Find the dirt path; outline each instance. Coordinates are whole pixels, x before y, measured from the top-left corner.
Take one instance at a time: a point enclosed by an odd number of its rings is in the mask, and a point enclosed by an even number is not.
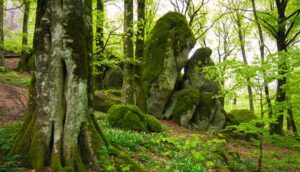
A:
[[[8,70],[14,70],[18,67],[19,59],[20,58],[6,58],[5,61],[5,65]]]
[[[24,114],[26,110],[28,101],[28,90],[24,88],[19,87],[7,84],[0,83],[0,126],[2,125],[9,124],[13,123],[19,120]]]

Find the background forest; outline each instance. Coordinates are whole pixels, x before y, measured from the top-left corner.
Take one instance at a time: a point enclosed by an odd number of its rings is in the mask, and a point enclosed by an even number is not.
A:
[[[77,171],[240,171],[300,171],[300,84],[300,0],[295,0],[106,0],[64,0],[59,3],[55,1],[29,0],[0,0],[0,171]]]

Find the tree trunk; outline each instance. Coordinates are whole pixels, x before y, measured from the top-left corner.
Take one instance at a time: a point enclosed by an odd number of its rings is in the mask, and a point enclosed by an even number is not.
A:
[[[4,21],[4,0],[0,0],[0,66],[4,66],[5,65],[4,52],[4,33],[3,29]]]
[[[237,13],[236,15],[237,19],[236,21],[237,23],[238,35],[241,49],[242,53],[243,60],[246,65],[248,65],[248,63],[246,55],[245,44],[245,39],[243,35],[241,20],[240,16],[238,15],[241,15]],[[249,77],[248,76],[246,77],[247,83],[247,87],[249,99],[249,104],[250,110],[254,112],[253,94],[251,85],[250,84],[251,82]]]
[[[290,104],[287,106],[289,106],[287,110],[288,115],[287,120],[287,129],[293,131],[293,133],[296,135],[294,136],[298,136],[298,133],[296,123],[292,112],[292,108]],[[287,99],[288,103],[290,100],[290,99],[288,96]]]
[[[259,35],[259,40],[261,61],[261,65],[265,64],[264,63],[265,55],[265,46],[263,34],[262,28],[260,23],[259,20],[256,9],[255,0],[251,0],[252,4],[253,12]],[[268,84],[265,78],[266,74],[266,73],[263,69],[263,74],[264,92],[266,97],[266,101],[268,106],[268,112],[269,118],[272,118],[273,114],[271,99],[270,97]]]
[[[106,170],[110,163],[108,151],[108,144],[94,117],[92,101],[93,94],[91,68],[92,56],[92,40],[91,13],[92,1],[71,0],[51,1],[38,0],[37,9],[34,46],[36,59],[35,63],[36,67],[34,73],[28,115],[23,125],[23,128],[16,138],[15,145],[10,153],[21,155],[24,163],[38,171],[43,171],[45,166],[51,166],[52,171],[95,171]]]
[[[144,48],[144,42],[145,22],[145,0],[138,0],[138,10],[137,8],[138,16],[138,29],[136,41],[136,58],[140,63],[135,66],[135,81],[136,99],[136,103],[139,108],[143,110],[146,110],[144,97],[141,77],[141,65],[143,56]]]
[[[286,34],[285,36],[286,30],[285,11],[287,3],[283,2],[282,3],[278,0],[276,0],[276,2],[278,18],[277,24],[278,28],[276,36],[277,50],[279,54],[278,53],[278,74],[283,77],[280,77],[277,81],[276,98],[276,102],[279,106],[283,103],[286,103],[286,94],[284,89],[283,88],[287,81],[286,75],[287,67],[285,60],[283,55],[280,54],[281,52],[285,52],[287,51],[286,42],[285,44],[286,38]],[[270,132],[271,134],[275,133],[276,134],[283,134],[283,130],[284,110],[280,107],[276,115],[276,123],[270,125]]]
[[[27,46],[28,42],[28,23],[29,19],[30,5],[30,0],[26,0],[24,4],[25,5],[24,9],[23,22],[23,27],[22,44],[22,48],[21,55],[17,70],[20,72],[22,72],[24,70],[28,70],[28,61],[29,63],[28,54],[28,50]]]
[[[133,35],[133,31],[132,33],[133,27],[133,0],[124,0],[124,36],[125,34],[124,43],[124,59],[125,57],[126,61],[124,64],[124,68],[123,89],[123,102],[126,104],[135,104],[134,91],[135,93],[134,86],[134,66],[132,61],[134,57],[133,40],[132,42]]]
[[[97,49],[96,51],[97,55],[94,57],[98,59],[94,59],[97,61],[102,61],[104,56],[104,19],[105,21],[104,14],[104,4],[103,0],[97,0],[97,5],[96,10],[97,8],[96,23],[96,36],[95,34],[96,41],[96,45]],[[105,77],[105,67],[103,66],[95,66],[96,74],[94,77],[95,89],[105,89],[104,83],[103,81]]]

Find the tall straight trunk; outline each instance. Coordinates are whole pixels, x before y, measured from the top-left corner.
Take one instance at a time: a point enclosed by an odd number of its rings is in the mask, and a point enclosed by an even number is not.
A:
[[[285,62],[284,56],[280,53],[288,51],[285,43],[286,39],[286,23],[285,19],[286,19],[285,15],[285,11],[287,3],[282,2],[278,0],[276,0],[277,13],[278,17],[277,21],[278,31],[277,29],[276,39],[278,55],[278,74],[283,77],[281,77],[277,80],[276,99],[276,103],[279,104],[286,103],[286,95],[285,91],[283,87],[287,82],[287,78],[285,77],[287,69],[286,60]],[[270,125],[270,131],[272,135],[274,133],[279,134],[283,134],[283,128],[284,110],[280,108],[277,113],[276,116],[276,123]]]
[[[243,60],[246,65],[248,65],[247,56],[246,57],[245,43],[245,39],[243,35],[241,19],[239,15],[241,15],[237,13],[236,15],[237,19],[236,21],[237,23],[238,34],[240,46],[242,53]],[[249,104],[250,110],[254,112],[253,94],[251,85],[250,84],[251,82],[249,77],[248,76],[246,77],[247,83],[247,87],[249,99]]]
[[[143,94],[143,90],[141,76],[142,71],[141,70],[141,65],[144,52],[144,45],[145,25],[145,0],[138,0],[138,7],[137,11],[138,15],[138,29],[136,41],[136,58],[140,63],[135,66],[135,81],[136,103],[139,108],[143,110],[145,110],[145,102]]]
[[[21,55],[17,70],[21,72],[24,70],[27,70],[29,60],[27,44],[28,44],[28,23],[29,19],[30,5],[30,0],[26,0],[24,4],[25,5],[24,8],[23,23],[23,27],[22,44],[22,48]]]
[[[104,1],[102,0],[97,0],[96,11],[97,9],[96,22],[96,33],[95,38],[96,42],[97,56],[94,58],[97,58],[96,61],[100,61],[103,60],[104,54],[104,19]],[[96,75],[94,76],[95,88],[96,89],[105,89],[105,86],[103,81],[105,77],[105,72],[104,74],[105,68],[104,66],[95,66],[96,71]]]
[[[261,65],[265,64],[264,63],[265,57],[265,44],[263,35],[263,31],[258,17],[256,7],[255,0],[251,0],[252,4],[253,12],[259,35],[260,54],[261,58]],[[268,84],[265,78],[266,74],[265,70],[263,70],[263,77],[264,87],[264,91],[266,98],[266,100],[268,108],[268,112],[269,118],[272,118],[273,114],[272,105],[269,90]]]
[[[4,0],[0,0],[0,66],[4,66],[5,65],[4,62],[5,64],[4,53],[4,33],[3,29],[4,21]]]
[[[92,9],[92,0],[70,0],[52,1],[38,0],[37,4],[37,8],[34,45],[36,59],[28,113],[22,129],[16,138],[15,144],[10,154],[20,154],[24,163],[38,171],[43,171],[45,166],[51,166],[51,171],[107,171],[106,167],[110,167],[110,161],[108,150],[109,145],[104,136],[95,119],[93,112],[93,96],[92,77],[91,73],[92,67],[92,29],[91,25],[92,21],[91,13]]]
[[[124,68],[123,87],[123,102],[126,104],[135,104],[135,100],[134,93],[135,92],[134,87],[134,66],[132,61],[134,57],[134,50],[132,38],[133,38],[133,31],[132,33],[133,27],[133,0],[124,0],[124,35],[125,33],[124,42],[124,59],[125,57],[126,61],[124,64]]]

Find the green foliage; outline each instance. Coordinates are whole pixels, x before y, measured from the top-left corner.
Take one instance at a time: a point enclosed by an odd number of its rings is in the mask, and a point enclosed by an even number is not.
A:
[[[0,66],[0,73],[8,72],[7,71],[7,70],[4,66]]]
[[[25,169],[18,167],[18,163],[20,159],[20,156],[18,155],[8,156],[9,152],[11,149],[14,143],[14,136],[20,129],[22,124],[18,123],[17,124],[0,127],[0,161],[3,161],[3,164],[0,164],[0,172],[8,171],[21,172],[25,172]]]
[[[31,77],[29,76],[25,76],[19,73],[11,71],[3,73],[0,73],[0,83],[3,83],[15,85],[19,86],[26,87],[28,88],[30,84],[31,80]]]

